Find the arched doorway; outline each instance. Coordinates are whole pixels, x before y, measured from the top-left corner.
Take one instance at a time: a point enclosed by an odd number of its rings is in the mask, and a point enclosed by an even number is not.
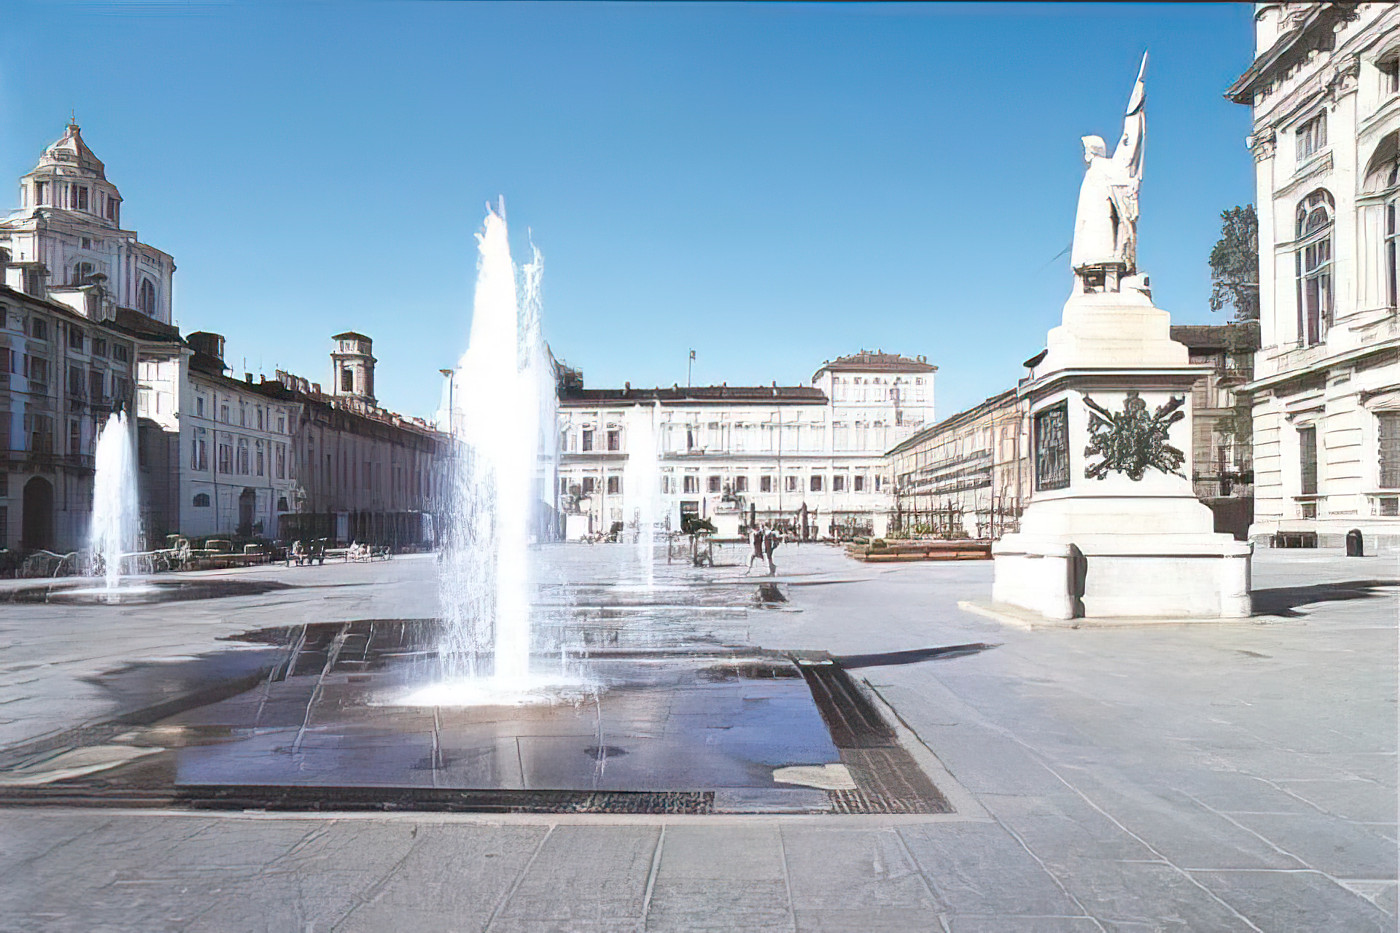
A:
[[[23,490],[21,532],[21,548],[52,550],[55,545],[53,533],[54,529],[53,505],[54,501],[53,485],[45,479],[35,476],[27,482]]]
[[[237,533],[244,536],[251,535],[253,525],[256,494],[252,488],[245,488],[240,495],[238,500],[239,518]]]

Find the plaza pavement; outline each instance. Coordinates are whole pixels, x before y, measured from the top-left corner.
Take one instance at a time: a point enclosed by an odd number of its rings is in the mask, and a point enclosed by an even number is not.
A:
[[[868,653],[974,642],[1000,645],[975,655],[858,671],[906,725],[958,811],[944,816],[655,816],[203,813],[98,809],[0,809],[0,931],[785,931],[1363,931],[1396,929],[1397,567],[1394,555],[1354,559],[1308,551],[1258,551],[1254,582],[1268,621],[1122,628],[1016,628],[958,609],[959,600],[987,598],[991,563],[858,565],[833,548],[803,544],[778,551],[789,604],[746,612],[723,636],[765,647]],[[149,607],[81,609],[0,604],[0,752],[115,715],[120,703],[95,679],[129,662],[229,650],[221,637],[272,625],[343,619],[429,616],[436,606],[431,558],[375,564],[260,569],[232,575],[296,584],[279,593]],[[560,573],[608,573],[623,560],[620,547],[559,550]],[[743,568],[665,571],[700,581],[735,579]]]

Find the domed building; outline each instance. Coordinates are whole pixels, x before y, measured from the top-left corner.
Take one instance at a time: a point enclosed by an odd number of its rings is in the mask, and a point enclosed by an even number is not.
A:
[[[175,264],[171,255],[141,242],[136,231],[121,227],[122,198],[116,186],[106,178],[105,167],[83,140],[78,124],[70,122],[63,137],[44,149],[35,168],[20,179],[19,207],[0,223],[0,263],[9,265],[6,283],[35,297],[59,301],[92,319],[112,319],[117,307],[131,308],[162,324],[172,322],[172,283]]]

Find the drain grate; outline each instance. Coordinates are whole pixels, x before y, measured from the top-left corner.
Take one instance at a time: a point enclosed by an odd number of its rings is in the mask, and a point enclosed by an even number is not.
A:
[[[844,670],[834,662],[820,663],[800,663],[800,670],[810,689],[816,704],[829,729],[833,743],[840,749],[889,747],[898,745],[895,734],[869,699],[858,690]]]

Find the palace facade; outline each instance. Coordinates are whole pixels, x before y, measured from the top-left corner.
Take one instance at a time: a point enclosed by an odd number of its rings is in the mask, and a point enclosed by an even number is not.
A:
[[[1253,108],[1253,131],[1248,141],[1256,163],[1261,341],[1252,381],[1240,389],[1253,397],[1255,518],[1250,537],[1285,545],[1339,546],[1348,532],[1356,529],[1370,545],[1400,543],[1400,325],[1397,260],[1400,233],[1400,8],[1392,4],[1257,3],[1255,61],[1227,92],[1227,98]]]
[[[729,532],[750,521],[778,523],[805,537],[885,530],[895,504],[883,453],[934,419],[934,367],[924,358],[864,351],[822,363],[806,386],[719,386],[654,388],[588,389],[577,374],[560,379],[558,502],[571,537],[609,531],[616,523],[632,521],[624,474],[631,450],[628,421],[638,408],[654,411],[663,521],[676,530],[687,515],[710,520],[727,515],[722,531]]]

